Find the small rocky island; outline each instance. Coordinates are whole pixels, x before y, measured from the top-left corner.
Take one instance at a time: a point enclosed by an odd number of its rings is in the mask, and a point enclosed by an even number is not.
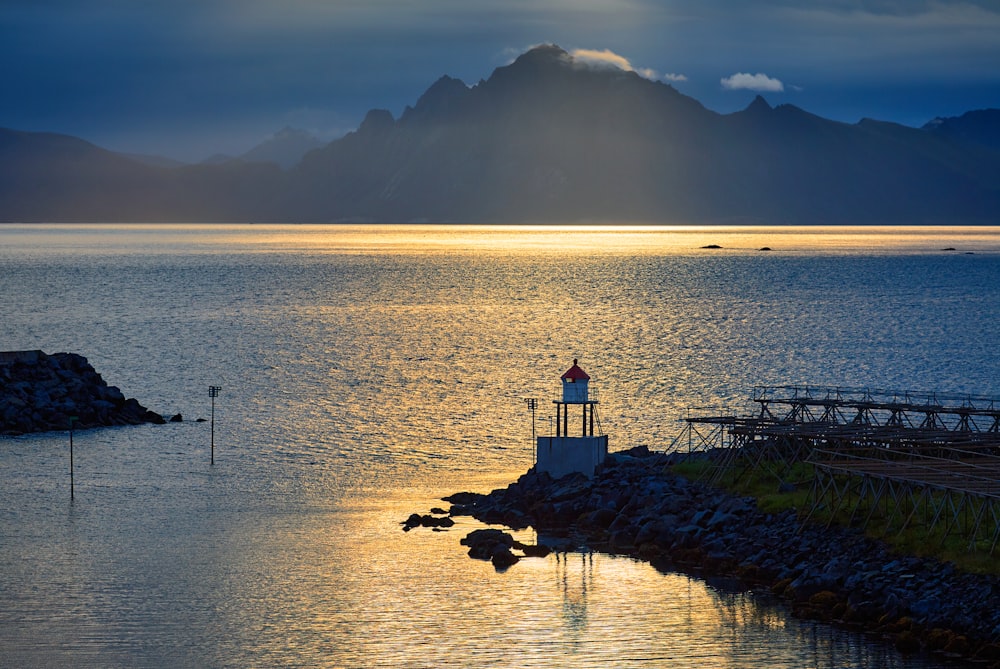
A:
[[[471,516],[482,522],[517,530],[533,526],[547,546],[523,546],[500,529],[475,530],[462,540],[472,558],[491,560],[499,571],[510,568],[521,559],[556,551],[594,550],[644,559],[660,570],[685,572],[703,577],[730,579],[748,589],[786,600],[796,615],[825,621],[880,636],[904,652],[932,652],[974,660],[983,666],[1000,667],[1000,609],[996,606],[1000,577],[966,573],[936,559],[894,554],[884,543],[867,537],[859,529],[803,523],[794,510],[773,514],[760,512],[753,497],[740,497],[671,473],[677,458],[641,447],[611,454],[592,478],[573,473],[556,479],[532,469],[507,487],[485,494],[462,492],[443,499],[451,503],[450,510],[433,509],[430,515],[415,514],[403,523],[405,530],[428,526],[438,531],[452,526],[452,517]]]
[[[166,421],[162,416],[144,407],[135,399],[127,399],[119,388],[108,385],[83,356],[72,353],[47,354],[40,350],[0,352],[0,434],[13,435],[69,429],[72,419],[74,429],[85,429],[106,426],[136,425],[144,423],[162,424]]]

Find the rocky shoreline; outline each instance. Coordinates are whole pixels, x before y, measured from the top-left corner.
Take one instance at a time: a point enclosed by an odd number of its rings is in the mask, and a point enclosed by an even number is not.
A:
[[[404,527],[447,527],[452,516],[468,515],[488,524],[502,525],[515,530],[530,527],[556,539],[547,547],[524,547],[500,530],[478,530],[463,539],[473,557],[492,560],[498,569],[508,569],[523,557],[545,554],[549,548],[561,551],[584,549],[627,555],[644,560],[665,571],[681,571],[698,576],[724,576],[738,579],[747,589],[771,592],[786,601],[795,615],[878,635],[905,653],[927,651],[975,661],[979,666],[1000,667],[1000,578],[963,573],[952,565],[931,559],[893,554],[887,546],[852,529],[803,524],[794,511],[777,514],[760,513],[753,498],[742,498],[670,473],[673,457],[639,448],[612,454],[592,480],[576,474],[556,480],[531,470],[512,485],[485,495],[465,492],[443,498],[453,504],[449,510],[434,509],[435,515],[412,515]]]
[[[72,419],[74,429],[85,429],[106,426],[131,425],[166,422],[162,416],[144,407],[135,399],[127,399],[118,387],[108,385],[84,357],[73,353],[57,353],[50,355],[37,351],[0,352],[0,434],[9,436],[57,430],[68,430]]]

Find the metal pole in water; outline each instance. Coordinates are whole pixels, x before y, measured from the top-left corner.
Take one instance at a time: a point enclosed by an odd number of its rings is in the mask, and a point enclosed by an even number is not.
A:
[[[70,451],[70,469],[71,491],[71,501],[73,501],[75,497],[74,470],[74,459],[73,436],[73,429],[74,423],[77,419],[76,415],[69,417],[70,427],[70,439],[69,443]]]
[[[209,394],[211,398],[211,460],[210,464],[214,466],[214,413],[215,399],[218,395],[222,387],[216,386],[209,386]]]

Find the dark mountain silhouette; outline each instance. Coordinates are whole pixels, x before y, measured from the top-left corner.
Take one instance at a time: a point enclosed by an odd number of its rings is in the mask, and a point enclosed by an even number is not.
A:
[[[32,221],[117,220],[123,214],[145,204],[153,193],[146,190],[149,184],[157,183],[158,170],[73,137],[46,133],[29,133],[0,129],[0,214],[5,221]]]
[[[146,165],[156,167],[169,167],[167,168],[181,167],[189,163],[162,156],[153,154],[131,153],[121,153],[120,151],[119,155],[133,161]]]
[[[939,136],[970,144],[980,145],[995,150],[1000,150],[1000,109],[972,110],[958,117],[935,118],[926,124],[923,129]]]
[[[133,166],[122,158],[68,137],[57,146],[38,137],[38,147],[24,137],[19,151],[5,149],[9,130],[0,140],[0,218],[11,220],[116,220],[458,222],[548,222],[846,224],[998,223],[1000,208],[1000,151],[935,132],[871,120],[852,125],[827,120],[790,105],[772,107],[760,96],[740,113],[718,115],[668,85],[647,80],[633,72],[583,65],[555,46],[536,47],[474,86],[443,76],[396,119],[387,110],[371,110],[357,130],[308,154],[291,170],[243,162],[168,169]],[[5,180],[17,175],[32,187],[10,189]]]
[[[151,166],[70,136],[47,133],[28,133],[0,128],[0,220],[31,222],[91,222],[254,221],[259,210],[267,210],[282,185],[280,167],[268,164],[248,164],[162,168]]]
[[[239,160],[237,157],[226,153],[215,153],[199,161],[198,164],[205,165],[222,165]]]
[[[289,127],[285,127],[266,140],[242,154],[236,159],[248,162],[266,162],[276,164],[284,169],[288,169],[299,163],[305,154],[312,150],[321,147],[324,143],[306,131]]]
[[[321,147],[325,143],[306,131],[287,126],[240,155],[218,153],[196,162],[202,165],[221,165],[235,161],[266,163],[273,163],[284,169],[288,169],[300,162],[303,156],[311,150]],[[176,168],[194,164],[157,155],[126,153],[118,153],[123,157],[147,166]]]

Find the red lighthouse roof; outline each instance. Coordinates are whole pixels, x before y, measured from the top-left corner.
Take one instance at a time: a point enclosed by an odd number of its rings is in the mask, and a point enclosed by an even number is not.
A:
[[[571,379],[575,381],[582,380],[588,380],[591,378],[577,364],[578,360],[574,358],[572,367],[563,374],[561,378],[564,379]]]

